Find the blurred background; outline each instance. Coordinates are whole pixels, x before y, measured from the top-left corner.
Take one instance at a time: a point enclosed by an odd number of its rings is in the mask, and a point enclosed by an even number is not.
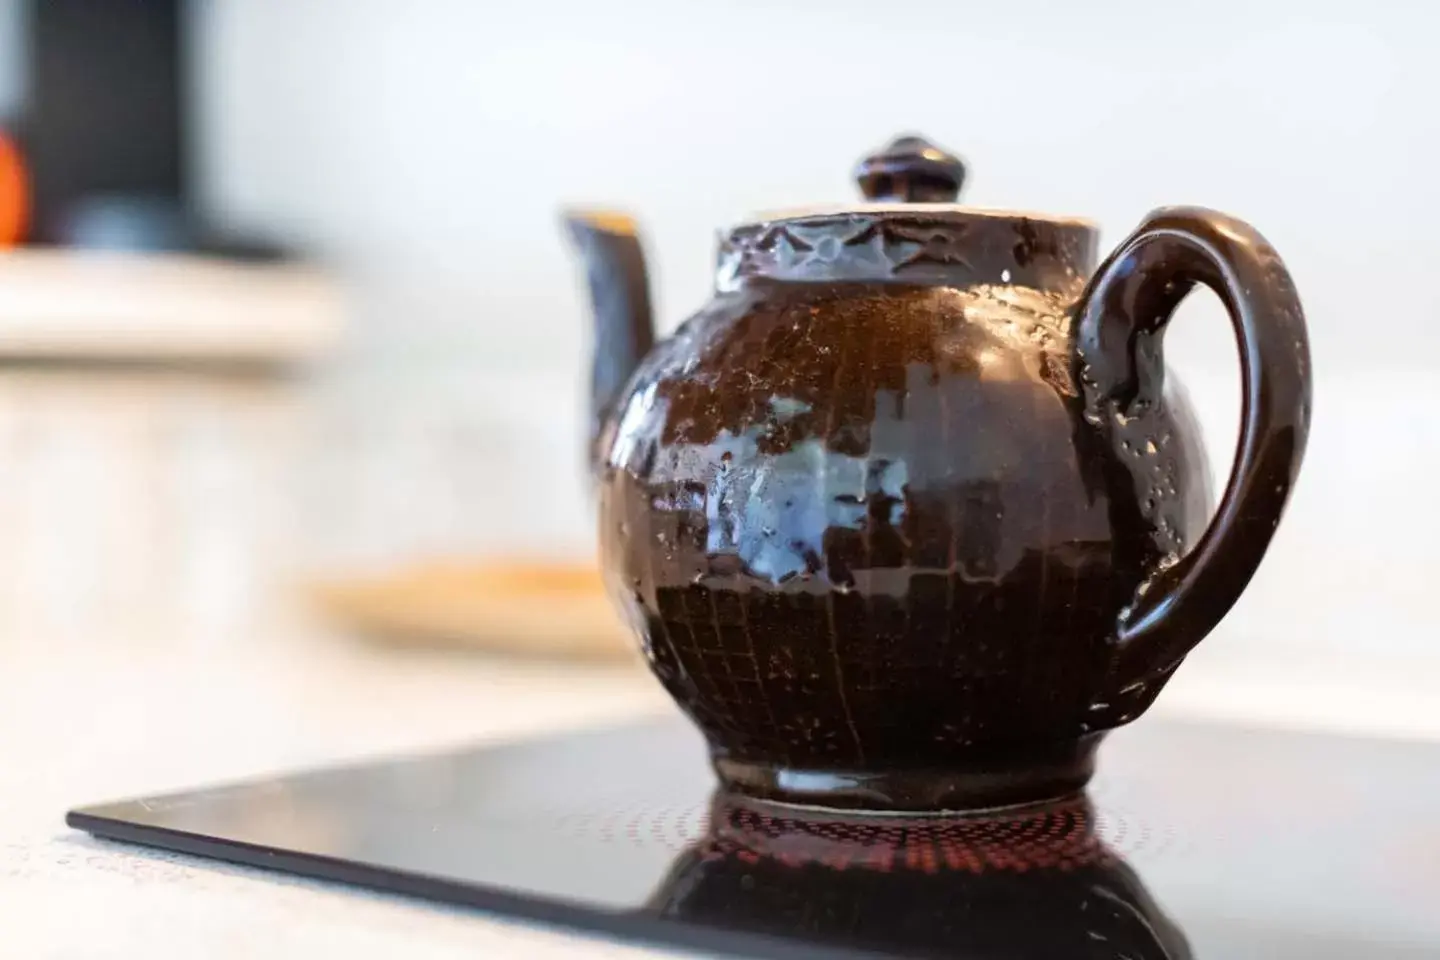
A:
[[[665,330],[708,296],[716,228],[758,208],[855,199],[851,164],[893,134],[915,128],[960,153],[972,167],[967,202],[1091,216],[1114,244],[1153,206],[1189,202],[1231,211],[1257,224],[1290,263],[1308,310],[1318,381],[1312,449],[1289,516],[1257,581],[1201,657],[1304,665],[1321,657],[1398,682],[1440,666],[1428,596],[1440,526],[1426,489],[1436,463],[1440,289],[1429,278],[1440,214],[1437,11],[1406,1],[1031,4],[1022,18],[1005,4],[914,2],[897,11],[857,0],[736,2],[704,7],[651,0],[490,5],[457,0],[281,0],[0,0],[0,191],[10,190],[9,251],[0,268],[0,647],[164,645],[203,649],[261,644],[308,617],[359,631],[477,635],[505,611],[470,606],[466,584],[518,567],[575,600],[572,623],[606,620],[591,593],[592,522],[581,458],[589,332],[580,281],[558,230],[557,209],[572,201],[616,206],[641,216]],[[1209,294],[1193,296],[1170,337],[1168,357],[1200,406],[1217,475],[1224,477],[1238,414],[1236,358],[1228,327]]]

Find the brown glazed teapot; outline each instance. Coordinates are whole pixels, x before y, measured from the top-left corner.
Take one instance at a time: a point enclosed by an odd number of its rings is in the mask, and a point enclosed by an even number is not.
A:
[[[1198,207],[1159,209],[1095,269],[1096,227],[1075,218],[973,209],[954,203],[965,173],[959,160],[917,137],[902,137],[858,166],[866,204],[770,215],[731,229],[721,240],[714,298],[656,347],[640,244],[628,217],[574,213],[567,224],[585,260],[596,318],[594,453],[604,574],[658,679],[707,737],[720,781],[738,794],[803,804],[877,810],[972,810],[1073,794],[1090,779],[1099,738],[1145,711],[1184,656],[1223,618],[1250,580],[1271,541],[1301,464],[1311,410],[1308,338],[1296,291],[1278,255],[1250,225]],[[1197,282],[1214,290],[1228,311],[1240,349],[1244,409],[1233,471],[1212,520],[1204,452],[1192,412],[1163,369],[1162,336],[1174,309]]]

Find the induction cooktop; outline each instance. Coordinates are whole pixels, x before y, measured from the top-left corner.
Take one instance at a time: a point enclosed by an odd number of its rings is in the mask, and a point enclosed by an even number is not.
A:
[[[1148,720],[1114,734],[1102,749],[1099,773],[1088,795],[1037,808],[961,818],[827,816],[817,811],[755,804],[717,792],[698,735],[678,719],[608,730],[365,763],[77,809],[67,823],[101,837],[456,904],[619,938],[754,958],[865,957],[1287,960],[1440,957],[1440,746]]]

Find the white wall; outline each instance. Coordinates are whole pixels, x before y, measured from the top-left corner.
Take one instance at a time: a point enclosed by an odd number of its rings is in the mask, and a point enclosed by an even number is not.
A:
[[[548,510],[499,510],[474,518],[476,542],[513,545],[537,525],[542,541],[581,549],[589,530],[576,456],[586,328],[577,280],[556,228],[556,209],[568,200],[619,204],[643,215],[656,259],[659,304],[667,329],[707,295],[714,226],[758,207],[853,198],[850,164],[894,132],[917,128],[963,154],[973,166],[968,201],[1092,215],[1115,243],[1149,207],[1176,202],[1212,205],[1250,218],[1288,259],[1308,307],[1319,379],[1312,460],[1275,558],[1236,616],[1256,632],[1353,642],[1360,609],[1318,606],[1315,599],[1355,592],[1355,570],[1396,617],[1396,644],[1427,645],[1428,546],[1440,533],[1420,488],[1440,453],[1440,440],[1425,414],[1440,335],[1440,286],[1432,278],[1440,216],[1439,6],[1407,0],[1166,3],[1114,0],[1002,3],[757,0],[705,4],[660,0],[556,0],[524,4],[440,0],[208,0],[198,16],[207,198],[217,212],[294,237],[347,273],[361,292],[357,333],[337,389],[400,437],[466,409],[486,425],[511,424],[512,451],[530,467],[476,482],[474,501],[533,497]],[[1212,302],[1192,305],[1170,341],[1172,362],[1188,375],[1222,461],[1235,418],[1233,346]],[[1368,503],[1358,495],[1377,486],[1394,492]]]
[[[1439,8],[1411,0],[1155,3],[1144,0],[1032,3],[1022,19],[1009,4],[920,1],[900,5],[841,0],[819,5],[787,0],[702,4],[657,0],[512,4],[444,0],[211,0],[202,16],[209,195],[217,209],[287,229],[365,271],[401,299],[374,325],[425,342],[484,334],[489,360],[553,366],[556,341],[572,341],[581,315],[555,226],[555,208],[567,198],[619,203],[643,213],[661,258],[660,303],[671,322],[704,297],[714,225],[759,206],[851,198],[848,168],[859,155],[897,130],[919,128],[970,158],[973,202],[1089,214],[1116,240],[1148,207],[1192,201],[1239,212],[1259,225],[1288,257],[1310,305],[1320,359],[1386,361],[1396,338],[1357,335],[1357,315],[1394,320],[1440,312],[1440,288],[1403,282],[1427,266],[1440,199],[1434,172],[1440,152]],[[1440,327],[1416,321],[1408,349],[1440,344]]]

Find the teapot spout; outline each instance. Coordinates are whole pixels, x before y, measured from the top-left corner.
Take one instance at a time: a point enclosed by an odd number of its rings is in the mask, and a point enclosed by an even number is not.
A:
[[[597,442],[630,376],[654,344],[654,328],[644,256],[633,219],[623,214],[587,211],[570,211],[564,217],[567,230],[584,265],[590,293],[594,333],[591,385],[590,451],[593,459],[598,453]]]

